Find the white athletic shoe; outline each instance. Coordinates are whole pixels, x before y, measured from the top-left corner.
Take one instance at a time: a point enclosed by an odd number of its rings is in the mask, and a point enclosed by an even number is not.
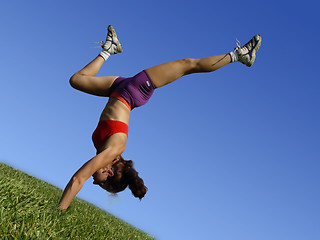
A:
[[[256,57],[256,53],[260,47],[262,38],[261,37],[259,34],[257,34],[247,43],[242,47],[241,46],[239,42],[237,43],[237,47],[234,51],[238,53],[238,57],[239,61],[249,67],[254,63]]]
[[[114,29],[110,24],[108,27],[108,31],[105,43],[102,42],[101,45],[101,47],[111,55],[123,52],[122,47],[117,37],[117,35]]]

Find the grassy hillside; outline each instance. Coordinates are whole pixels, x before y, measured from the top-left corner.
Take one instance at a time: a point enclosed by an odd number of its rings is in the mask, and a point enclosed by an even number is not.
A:
[[[82,239],[80,240],[89,239],[127,240],[140,239],[155,239],[150,236],[106,212],[80,199],[74,199],[69,210],[63,214],[58,210],[57,206],[62,193],[62,190],[4,164],[0,162],[0,239],[7,239]]]

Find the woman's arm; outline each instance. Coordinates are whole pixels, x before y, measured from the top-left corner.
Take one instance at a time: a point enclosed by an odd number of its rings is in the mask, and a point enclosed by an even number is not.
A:
[[[87,179],[89,179],[97,170],[106,166],[112,162],[119,154],[117,151],[112,150],[112,148],[108,148],[84,164],[72,177],[66,187],[61,198],[59,205],[60,210],[64,211],[68,208],[70,204],[73,199],[81,189]]]

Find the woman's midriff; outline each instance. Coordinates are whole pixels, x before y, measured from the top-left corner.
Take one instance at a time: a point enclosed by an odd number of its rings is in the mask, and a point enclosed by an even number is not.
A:
[[[112,97],[110,97],[108,102],[106,106],[102,112],[100,117],[100,121],[107,120],[114,120],[123,122],[127,124],[129,124],[130,111],[126,105],[117,99]]]

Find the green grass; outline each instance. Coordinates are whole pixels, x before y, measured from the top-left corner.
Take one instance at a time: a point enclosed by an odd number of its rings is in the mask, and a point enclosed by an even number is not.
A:
[[[83,240],[88,239],[128,240],[153,239],[153,237],[130,225],[110,214],[78,198],[74,199],[70,207],[65,213],[61,213],[58,209],[58,203],[62,193],[62,190],[2,163],[0,163],[0,238],[4,240],[9,239],[79,239]]]

